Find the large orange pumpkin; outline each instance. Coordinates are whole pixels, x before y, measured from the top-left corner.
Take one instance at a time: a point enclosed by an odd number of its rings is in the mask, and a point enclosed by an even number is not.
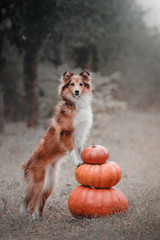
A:
[[[101,164],[105,163],[108,159],[109,157],[109,153],[108,149],[103,146],[99,145],[94,145],[90,146],[84,149],[81,154],[81,159],[82,157],[83,162],[90,164]]]
[[[116,212],[127,212],[128,208],[128,202],[126,198],[123,193],[119,190],[115,188],[103,189],[97,189],[84,186],[77,186],[71,193],[69,197],[68,204],[69,209],[73,216],[76,217],[96,217],[110,215],[115,213]]]
[[[97,188],[109,188],[116,185],[120,180],[121,178],[121,170],[119,166],[115,162],[107,161],[106,163],[99,165],[83,164],[76,168],[75,173],[75,177],[78,182],[83,185],[89,186]]]

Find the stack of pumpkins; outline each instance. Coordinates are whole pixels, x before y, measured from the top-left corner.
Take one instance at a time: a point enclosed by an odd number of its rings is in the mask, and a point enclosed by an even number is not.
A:
[[[118,189],[113,187],[120,181],[121,177],[121,170],[119,166],[115,162],[107,161],[109,157],[109,151],[104,146],[96,145],[92,145],[83,150],[81,157],[84,163],[75,169],[75,178],[81,185],[75,188],[71,193],[68,200],[68,206],[70,211],[74,217],[97,217],[110,215],[116,212],[127,212],[128,208],[128,202],[126,198],[122,192]]]

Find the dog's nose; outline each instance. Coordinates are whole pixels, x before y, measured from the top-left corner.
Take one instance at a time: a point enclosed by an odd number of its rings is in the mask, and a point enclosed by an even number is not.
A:
[[[75,90],[75,95],[79,95],[79,90]]]

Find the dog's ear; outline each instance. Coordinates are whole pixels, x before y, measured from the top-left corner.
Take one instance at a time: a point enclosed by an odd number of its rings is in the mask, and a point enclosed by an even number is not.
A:
[[[91,74],[89,72],[85,71],[81,72],[78,74],[82,77],[83,81],[90,81],[91,79]]]
[[[69,70],[65,71],[62,75],[62,79],[65,83],[66,82],[70,81],[72,76],[75,75],[70,71]]]

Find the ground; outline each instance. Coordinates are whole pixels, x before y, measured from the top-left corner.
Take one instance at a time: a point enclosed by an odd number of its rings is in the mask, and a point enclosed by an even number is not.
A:
[[[74,171],[75,167],[69,158],[63,159],[61,163],[61,167],[57,189],[55,193],[50,197],[46,205],[45,212],[45,216],[43,220],[37,218],[34,222],[31,222],[28,215],[19,215],[18,210],[21,203],[25,191],[25,187],[21,165],[30,156],[39,140],[43,135],[47,124],[42,121],[38,129],[29,129],[22,123],[13,123],[5,125],[5,133],[0,136],[0,210],[0,239],[22,239],[26,240],[47,239],[79,239],[86,240],[90,239],[94,240],[101,239],[127,239],[142,239],[146,240],[151,239],[160,239],[160,176],[159,172],[160,166],[160,113],[126,112],[128,113],[114,114],[111,115],[103,113],[96,114],[94,121],[94,125],[91,132],[91,136],[97,144],[101,144],[107,147],[110,152],[110,160],[117,162],[121,168],[122,172],[122,178],[120,182],[116,187],[123,191],[129,202],[129,211],[125,214],[96,219],[75,219],[69,212],[67,203],[70,192],[78,185],[74,177]],[[91,144],[89,139],[87,145]]]

